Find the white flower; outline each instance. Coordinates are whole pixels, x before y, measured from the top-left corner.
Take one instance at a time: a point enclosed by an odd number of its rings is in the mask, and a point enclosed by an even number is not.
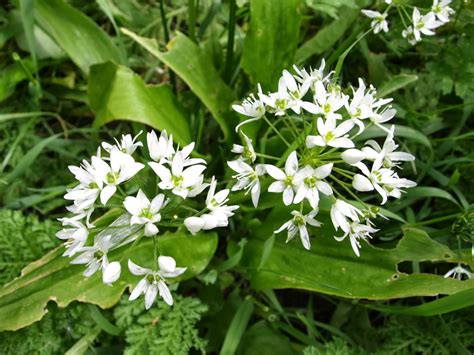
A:
[[[430,12],[423,16],[420,15],[419,9],[415,7],[413,11],[412,17],[413,23],[413,33],[416,41],[421,41],[421,34],[428,35],[430,36],[436,34],[432,30],[437,28],[441,26],[444,22],[437,21],[434,13]]]
[[[270,107],[270,111],[276,115],[276,116],[280,116],[285,115],[286,111],[296,105],[296,104],[288,92],[284,77],[282,76],[279,80],[278,87],[278,91],[273,93],[269,93],[268,95],[261,94],[261,99],[266,105]]]
[[[337,199],[335,203],[331,207],[330,215],[331,217],[332,223],[336,230],[340,227],[345,233],[349,233],[351,222],[360,222],[359,216],[363,216],[363,212],[357,208],[350,204],[342,200]]]
[[[245,143],[243,146],[241,145],[234,144],[232,149],[231,152],[238,154],[240,154],[239,160],[248,161],[252,163],[256,160],[256,154],[254,148],[252,144],[252,140],[247,136],[243,133],[242,134],[244,137]]]
[[[458,280],[462,280],[464,275],[467,279],[470,279],[472,277],[472,273],[466,269],[464,268],[459,264],[457,266],[449,270],[444,276],[444,278],[452,277]]]
[[[285,164],[285,172],[275,166],[266,164],[266,170],[269,175],[277,181],[274,182],[269,186],[268,191],[274,193],[279,193],[283,192],[283,201],[286,206],[290,205],[293,201],[294,197],[294,192],[298,186],[295,184],[294,177],[298,170],[298,160],[296,151],[293,151],[288,157]]]
[[[107,254],[113,246],[110,235],[95,239],[93,246],[88,246],[80,248],[81,254],[71,261],[71,264],[87,264],[87,267],[83,274],[84,276],[89,277],[93,275],[98,270],[102,269],[102,279],[104,284],[110,285],[120,277],[121,269],[120,263],[115,261],[116,262],[109,263]]]
[[[455,12],[452,8],[448,7],[452,0],[434,0],[433,3],[432,7],[432,11],[435,15],[441,22],[445,23],[449,22],[449,16]]]
[[[175,152],[173,144],[173,138],[171,134],[168,138],[167,130],[163,130],[160,135],[159,139],[154,131],[149,132],[147,135],[147,144],[149,152],[151,159],[157,162],[162,163],[171,159]]]
[[[336,120],[342,118],[341,114],[336,113],[340,108],[346,104],[348,97],[344,95],[339,91],[330,89],[327,91],[322,81],[318,81],[315,85],[315,93],[314,97],[317,108],[317,112],[316,113],[324,115],[328,119],[334,119]]]
[[[216,187],[217,183],[214,177],[213,177],[210,184],[208,193],[206,199],[206,205],[207,209],[211,211],[214,216],[217,216],[221,214],[225,216],[226,219],[234,214],[233,211],[238,209],[238,206],[227,206],[226,204],[228,201],[229,189],[224,189],[216,193]]]
[[[252,200],[254,207],[257,207],[261,190],[259,178],[261,176],[265,173],[265,167],[259,164],[254,168],[244,162],[236,160],[237,161],[233,161],[227,162],[228,166],[238,174],[233,176],[233,178],[237,178],[237,183],[232,187],[232,191],[246,190],[246,195],[249,191],[251,192]]]
[[[161,215],[158,211],[163,207],[165,198],[164,194],[158,194],[151,202],[146,196],[141,189],[138,192],[136,197],[130,196],[126,197],[123,204],[126,209],[132,216],[130,220],[130,225],[136,224],[145,225],[144,232],[144,236],[152,236],[157,234],[159,230],[155,224],[161,220]]]
[[[143,293],[145,296],[145,308],[149,309],[155,300],[158,293],[169,306],[173,305],[173,299],[170,291],[165,281],[167,278],[171,278],[179,276],[185,272],[187,268],[176,267],[176,262],[174,258],[167,256],[160,256],[158,260],[159,271],[154,271],[150,269],[141,267],[134,263],[129,258],[128,263],[129,270],[132,274],[143,277],[134,288],[129,298],[130,302],[136,299]]]
[[[326,182],[322,180],[330,175],[333,166],[332,162],[314,169],[308,165],[296,173],[295,178],[295,184],[298,186],[295,198],[294,199],[294,203],[298,203],[302,201],[306,198],[313,209],[317,209],[319,202],[319,191],[326,195],[331,195],[333,192],[331,186]]]
[[[386,130],[381,124],[389,121],[394,117],[397,111],[390,106],[389,106],[382,109],[382,112],[378,113],[377,111],[370,117],[371,121],[381,128],[385,130]]]
[[[110,154],[110,165],[100,158],[98,157],[92,157],[92,166],[94,167],[96,175],[96,179],[106,185],[100,192],[100,197],[101,203],[105,205],[107,202],[117,190],[117,185],[130,179],[142,169],[143,169],[144,165],[135,161],[133,157],[118,150],[113,149]]]
[[[414,34],[413,28],[412,26],[408,26],[407,28],[402,31],[402,35],[404,39],[405,37],[411,45],[415,45],[417,42],[421,41],[421,37],[420,40],[417,40]]]
[[[233,110],[245,116],[251,117],[249,119],[244,121],[237,125],[235,129],[236,133],[243,125],[258,120],[265,114],[266,110],[265,105],[262,99],[263,95],[262,90],[260,84],[258,84],[258,90],[259,100],[252,94],[247,98],[243,101],[241,105],[232,105]]]
[[[391,126],[389,133],[382,147],[374,140],[370,140],[365,143],[368,147],[361,148],[366,160],[367,159],[372,160],[381,159],[384,167],[389,168],[397,166],[399,161],[414,161],[415,157],[411,154],[404,152],[399,152],[395,151],[398,147],[393,138],[395,126]]]
[[[288,230],[288,234],[286,242],[288,242],[293,239],[299,231],[301,241],[305,249],[309,250],[311,246],[307,229],[307,224],[317,227],[321,226],[320,222],[314,219],[318,212],[318,210],[312,210],[309,214],[305,215],[297,211],[292,211],[293,218],[287,222],[283,224],[280,228],[274,231],[275,235],[286,229]]]
[[[215,191],[216,187],[216,181],[214,176],[211,181],[206,201],[206,206],[210,213],[199,216],[194,216],[186,218],[184,221],[186,228],[194,235],[202,230],[208,230],[220,227],[226,227],[228,224],[228,218],[235,214],[232,212],[240,207],[238,206],[229,206],[225,205],[228,200],[229,189],[222,190],[216,193]]]
[[[382,196],[382,204],[385,204],[389,196],[396,198],[401,198],[401,192],[400,188],[407,188],[416,186],[416,183],[410,180],[398,177],[398,176],[392,169],[382,168],[382,159],[378,159],[373,163],[371,171],[361,162],[354,164],[356,166],[361,170],[364,175],[356,174],[353,179],[352,186],[358,191],[373,191],[374,189]]]
[[[87,240],[89,233],[88,229],[78,220],[84,216],[78,215],[71,218],[65,218],[59,219],[66,228],[64,228],[60,231],[56,233],[56,237],[65,241],[66,250],[63,254],[63,256],[71,256],[78,252],[85,244]]]
[[[379,230],[374,228],[367,224],[361,224],[357,222],[351,222],[349,226],[349,230],[345,232],[345,234],[341,237],[334,237],[338,241],[342,241],[348,236],[349,236],[352,248],[355,254],[360,258],[360,254],[359,250],[361,246],[359,239],[367,240],[367,238],[370,238],[370,233],[374,233]]]
[[[328,119],[324,122],[320,116],[317,121],[317,127],[319,135],[316,136],[312,135],[308,135],[306,139],[306,147],[311,148],[318,146],[329,146],[339,148],[353,148],[354,144],[351,139],[349,139],[347,133],[354,127],[354,122],[350,120],[344,121],[340,125],[336,127],[336,120],[333,118]]]
[[[196,184],[202,183],[202,172],[207,168],[203,165],[193,165],[184,169],[185,166],[182,152],[177,152],[174,156],[171,165],[171,170],[160,164],[153,162],[148,163],[149,165],[158,176],[160,179],[158,186],[164,190],[172,190],[173,193],[185,199]]]
[[[290,107],[295,113],[300,114],[301,112],[301,108],[311,113],[318,113],[318,108],[314,103],[305,101],[304,102],[303,98],[306,94],[310,86],[310,82],[304,82],[300,85],[298,85],[293,75],[292,75],[286,70],[284,69],[282,77],[284,83],[287,91],[292,101]]]
[[[103,186],[102,180],[98,179],[95,170],[90,163],[85,160],[82,163],[79,167],[73,166],[69,166],[68,169],[73,173],[75,177],[80,183],[79,185],[71,189],[67,189],[67,193],[65,194],[64,198],[68,200],[73,200],[77,210],[79,212],[92,208]]]
[[[382,31],[383,30],[384,32],[388,32],[388,24],[386,20],[387,14],[385,13],[381,13],[377,11],[362,9],[364,10],[361,10],[364,15],[374,20],[371,22],[371,26],[373,30],[374,34],[376,34]]]
[[[144,145],[140,142],[136,142],[136,139],[141,135],[142,131],[140,131],[133,139],[130,134],[124,135],[122,135],[122,138],[120,143],[114,138],[116,142],[116,145],[112,145],[103,141],[102,146],[109,154],[114,148],[119,150],[125,153],[130,155],[133,154],[138,147],[142,147]]]
[[[324,83],[328,81],[330,76],[332,72],[325,76],[324,77],[325,61],[323,58],[319,68],[313,70],[311,67],[309,73],[303,68],[299,69],[295,64],[293,67],[296,73],[297,73],[296,80],[304,85],[304,84],[308,84],[310,87],[314,87],[316,82],[321,81]]]

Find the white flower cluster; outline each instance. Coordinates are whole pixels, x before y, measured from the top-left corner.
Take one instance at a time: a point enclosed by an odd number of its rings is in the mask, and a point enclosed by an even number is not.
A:
[[[414,45],[422,40],[421,35],[431,36],[435,34],[433,30],[449,22],[449,17],[455,12],[449,5],[451,4],[451,0],[434,0],[430,11],[425,14],[421,14],[420,10],[416,7],[413,7],[412,16],[409,15],[403,3],[396,5],[400,9],[398,12],[404,25],[404,29],[402,32],[402,36],[407,39],[410,44]],[[372,10],[362,10],[362,13],[366,16],[372,19],[371,26],[375,34],[376,34],[382,31],[387,32],[389,31],[387,19],[388,13],[393,5],[391,0],[384,1],[389,5],[386,10],[382,13]]]
[[[203,173],[206,168],[206,163],[203,159],[190,157],[195,143],[175,149],[172,136],[163,131],[158,138],[154,131],[147,134],[147,143],[150,159],[144,164],[136,161],[133,155],[144,144],[137,139],[140,134],[133,138],[128,134],[114,145],[103,142],[96,155],[91,157],[90,161],[84,160],[80,166],[69,166],[69,170],[73,173],[79,184],[68,191],[64,197],[73,203],[67,208],[74,216],[60,219],[64,228],[57,233],[57,237],[65,241],[66,250],[63,255],[73,257],[71,264],[86,264],[84,276],[89,277],[101,269],[103,282],[109,285],[118,280],[121,274],[121,260],[110,260],[110,251],[134,242],[143,237],[156,237],[159,232],[159,226],[179,228],[185,226],[193,235],[201,230],[206,230],[228,226],[228,219],[239,206],[226,206],[229,189],[216,192],[217,182],[213,176],[210,183],[205,182]],[[141,294],[145,294],[145,304],[147,309],[151,306],[158,293],[168,304],[172,304],[172,297],[165,280],[181,275],[187,268],[176,267],[175,259],[169,256],[159,256],[152,262],[156,266],[151,269],[142,268],[128,259],[128,266],[131,273],[143,277],[131,294],[130,300],[134,300]],[[96,227],[91,221],[92,215],[102,216],[107,210],[122,210],[120,217],[105,227]],[[206,206],[199,211],[185,205],[186,200],[197,196],[208,188]],[[154,191],[153,199],[148,197],[142,189]],[[156,180],[156,184],[146,184],[147,178]]]
[[[295,67],[295,76],[285,70],[279,81],[277,92],[264,94],[259,86],[258,98],[252,95],[240,105],[233,105],[234,110],[249,117],[237,127],[243,138],[243,146],[235,145],[232,151],[240,155],[237,160],[228,162],[229,167],[236,172],[237,183],[232,187],[233,191],[244,190],[251,193],[253,204],[257,208],[263,180],[270,178],[269,193],[282,193],[282,201],[285,206],[300,204],[292,213],[292,218],[274,232],[288,231],[288,241],[299,235],[305,249],[311,249],[307,225],[318,227],[322,224],[315,219],[319,209],[321,196],[327,198],[331,204],[330,215],[334,228],[343,232],[342,236],[334,236],[338,241],[349,237],[354,252],[359,256],[360,240],[367,240],[376,230],[371,220],[379,211],[378,207],[368,205],[359,198],[361,192],[375,191],[381,196],[381,204],[386,203],[389,197],[400,198],[402,189],[415,186],[415,182],[399,177],[397,172],[401,162],[415,160],[414,155],[397,151],[398,146],[394,140],[394,125],[389,129],[381,124],[392,120],[397,111],[389,105],[391,99],[378,98],[374,87],[367,88],[362,79],[359,79],[359,86],[345,92],[324,73],[324,59],[319,69],[309,71]],[[265,151],[257,152],[249,138],[240,130],[243,125],[256,120],[264,120],[286,147],[286,153],[279,157],[268,155]],[[373,139],[362,144],[358,143],[358,136],[372,125],[379,126],[386,136],[382,146]],[[276,165],[265,163],[267,159],[279,161]],[[358,201],[356,205],[348,199]],[[304,209],[310,212],[303,214]]]

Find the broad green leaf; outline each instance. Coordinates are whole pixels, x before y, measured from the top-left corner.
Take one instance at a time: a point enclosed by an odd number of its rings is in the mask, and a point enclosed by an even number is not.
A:
[[[412,200],[422,198],[442,198],[450,201],[459,206],[459,202],[447,191],[439,188],[434,187],[422,186],[418,186],[407,190],[407,191],[404,197],[405,200],[412,199]]]
[[[175,97],[168,85],[149,86],[145,84],[142,78],[127,67],[108,62],[91,66],[88,90],[90,105],[92,109],[96,111],[96,118],[93,126],[100,126],[108,122],[120,119],[125,119],[143,123],[159,130],[166,130],[173,135],[178,142],[182,144],[190,143],[191,135],[187,119],[184,110]]]
[[[68,55],[74,63],[78,65],[83,72],[87,74],[91,65],[104,62],[110,60],[120,63],[120,53],[110,37],[91,19],[73,7],[61,0],[37,0],[35,10],[35,18],[37,22],[58,44]]]
[[[350,298],[387,299],[417,296],[433,296],[441,294],[453,294],[468,289],[474,288],[474,280],[461,281],[444,278],[440,275],[420,273],[408,274],[398,271],[397,264],[406,261],[448,262],[455,266],[457,262],[474,264],[467,252],[461,256],[445,246],[434,241],[423,231],[409,227],[404,228],[404,236],[394,249],[381,249],[362,242],[361,257],[355,256],[348,239],[338,243],[333,237],[334,233],[329,218],[322,213],[317,217],[325,223],[312,240],[312,249],[308,251],[303,249],[299,240],[295,240],[287,244],[284,243],[285,236],[277,235],[271,254],[264,265],[260,265],[266,237],[288,218],[280,212],[274,212],[268,219],[245,248],[242,264],[247,267],[253,287],[257,289],[280,288],[294,288]]]
[[[262,0],[254,0],[250,2],[250,17],[249,30],[246,35],[244,45],[241,62],[241,66],[250,76],[255,84],[260,83],[264,90],[275,90],[276,85],[283,69],[290,68],[294,63],[294,59],[296,48],[299,38],[300,26],[302,18],[301,13],[302,9],[300,0],[276,0],[272,1]]]
[[[418,80],[418,76],[411,74],[400,74],[395,76],[394,76],[389,80],[382,85],[380,87],[377,91],[377,97],[384,97]]]
[[[286,336],[278,332],[264,320],[262,320],[251,326],[245,333],[239,346],[237,354],[242,355],[250,355],[255,354],[255,349],[258,349],[258,353],[261,355],[285,355],[300,354],[291,347],[291,343]]]
[[[52,251],[39,260],[31,264],[24,269],[21,277],[4,286],[0,291],[0,331],[20,329],[41,319],[47,311],[46,306],[49,301],[55,301],[59,307],[65,307],[73,301],[93,303],[103,308],[108,308],[118,302],[124,290],[134,285],[139,279],[127,271],[126,262],[130,258],[139,265],[150,266],[153,261],[153,238],[145,238],[135,245],[122,247],[110,253],[111,260],[122,259],[122,274],[120,280],[114,283],[112,287],[104,285],[98,273],[89,278],[83,277],[84,265],[70,265],[70,259],[62,256],[64,249],[60,247]],[[200,233],[194,237],[182,232],[164,234],[156,239],[162,255],[169,255],[175,258],[178,266],[185,266],[189,269],[178,280],[187,279],[203,271],[213,256],[217,246],[217,235],[213,233]]]
[[[22,81],[27,79],[27,75],[25,71],[18,62],[5,67],[1,70],[0,75],[0,102],[6,99],[14,93],[17,85]],[[26,59],[28,60],[23,60],[23,63],[32,73],[35,69],[32,60]],[[0,121],[2,121],[1,117]]]
[[[335,20],[328,25],[319,30],[316,34],[297,49],[295,57],[295,62],[299,64],[305,61],[314,55],[320,55],[332,47],[345,33],[359,15],[359,11],[343,6],[340,11],[339,18]]]
[[[464,290],[449,296],[416,306],[394,306],[370,304],[364,305],[365,307],[378,310],[385,313],[399,314],[415,316],[431,316],[444,314],[468,307],[474,306],[474,288],[469,288],[471,289]]]
[[[204,104],[209,110],[220,126],[226,139],[230,137],[230,127],[234,127],[238,122],[235,114],[230,111],[230,105],[236,99],[232,91],[221,78],[219,74],[212,64],[211,60],[199,46],[183,34],[179,33],[168,43],[166,52],[160,51],[156,40],[147,38],[141,37],[126,29],[122,29],[122,32],[134,40],[144,48],[168,66],[189,86],[191,90]]]

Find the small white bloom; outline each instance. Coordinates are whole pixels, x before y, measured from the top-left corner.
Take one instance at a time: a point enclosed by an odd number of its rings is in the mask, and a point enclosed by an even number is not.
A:
[[[304,68],[299,69],[295,64],[293,67],[296,73],[297,73],[296,80],[302,84],[308,84],[312,89],[316,83],[316,82],[320,81],[324,83],[328,81],[332,73],[332,72],[325,76],[324,73],[325,65],[325,61],[323,58],[320,65],[319,69],[314,69],[310,68],[309,74]]]
[[[78,250],[81,254],[71,261],[71,264],[87,264],[87,267],[83,274],[85,277],[89,277],[99,270],[102,270],[102,279],[105,284],[110,285],[120,277],[120,272],[121,270],[120,263],[116,262],[109,263],[107,255],[108,253],[114,246],[111,240],[111,236],[107,234],[107,236],[96,238],[93,246],[89,246],[83,247]]]
[[[65,241],[66,250],[62,256],[71,256],[78,252],[85,244],[87,240],[89,233],[88,229],[78,220],[82,218],[81,214],[72,218],[65,218],[59,219],[66,228],[56,233],[56,237]]]
[[[91,209],[93,206],[103,186],[102,180],[98,179],[96,171],[88,161],[84,160],[79,167],[73,166],[68,166],[69,170],[73,173],[75,177],[80,183],[79,185],[71,189],[67,189],[67,193],[65,194],[64,198],[68,200],[73,200],[78,212]]]
[[[177,152],[174,156],[171,165],[171,170],[160,164],[153,162],[148,163],[149,165],[158,176],[160,178],[159,187],[164,190],[171,190],[174,194],[179,196],[184,199],[188,197],[190,190],[192,190],[194,186],[202,181],[202,172],[207,168],[203,165],[193,165],[185,169],[183,156],[183,152]]]
[[[159,231],[155,224],[161,220],[161,215],[159,212],[165,203],[165,194],[158,194],[151,202],[146,196],[141,189],[138,192],[136,197],[130,196],[126,197],[123,203],[125,208],[132,216],[130,220],[131,225],[135,224],[144,225],[144,236],[151,236],[156,235]]]
[[[131,293],[129,300],[132,301],[138,298],[141,294],[145,294],[145,308],[149,309],[155,300],[158,293],[170,307],[173,303],[173,299],[170,291],[165,281],[168,278],[173,278],[179,276],[185,272],[187,268],[177,267],[174,258],[167,256],[160,256],[158,259],[158,271],[154,271],[148,268],[144,268],[134,263],[129,258],[128,262],[128,266],[131,273],[137,276],[144,276],[137,284]]]
[[[388,32],[388,24],[386,20],[387,14],[378,12],[379,11],[368,10],[362,9],[364,10],[361,10],[364,15],[368,17],[373,19],[371,23],[371,26],[373,30],[374,34],[376,34],[382,31],[387,32]]]
[[[402,37],[407,39],[407,40],[411,45],[415,45],[418,41],[419,42],[416,38],[414,34],[413,28],[412,26],[408,26],[407,28],[402,31]],[[421,42],[421,37],[420,40]]]
[[[105,205],[117,190],[117,185],[118,185],[130,179],[140,171],[145,165],[134,161],[133,157],[113,148],[110,155],[110,165],[106,163],[103,159],[96,157],[92,157],[92,166],[94,167],[96,174],[96,179],[102,182],[105,186],[100,193],[100,197],[101,203]]]
[[[254,148],[252,144],[252,140],[247,136],[243,133],[242,134],[244,138],[245,142],[243,146],[241,145],[234,144],[232,149],[231,152],[238,154],[240,154],[239,160],[246,161],[250,161],[248,162],[253,163],[256,159],[256,154]]]
[[[266,164],[266,170],[269,175],[277,181],[274,182],[269,186],[268,191],[274,193],[283,193],[283,201],[286,206],[290,205],[293,201],[294,197],[294,193],[297,188],[294,179],[296,173],[297,173],[299,164],[296,151],[293,151],[288,157],[285,164],[285,172],[275,166]]]
[[[225,216],[226,220],[235,213],[232,212],[240,207],[235,205],[233,206],[227,206],[226,204],[228,201],[229,189],[224,189],[216,193],[216,187],[217,183],[215,178],[213,177],[210,184],[208,193],[206,199],[206,205],[207,209],[211,211],[215,217],[221,214]]]
[[[378,231],[378,230],[374,228],[367,224],[361,224],[357,222],[351,222],[349,226],[349,230],[341,237],[334,237],[338,241],[342,241],[348,236],[349,236],[352,248],[355,254],[360,258],[360,254],[359,250],[361,247],[359,239],[366,240],[371,237],[369,233],[374,233]]]
[[[334,227],[337,231],[340,227],[345,233],[349,233],[351,222],[360,222],[359,216],[363,216],[363,212],[357,208],[350,204],[342,200],[337,199],[335,203],[331,206],[330,216]]]
[[[238,132],[241,127],[246,124],[260,119],[264,115],[266,111],[264,100],[261,98],[266,96],[262,92],[260,84],[258,84],[258,90],[259,100],[252,94],[247,98],[243,101],[241,105],[232,105],[233,110],[241,114],[251,118],[242,122],[236,126],[235,131]]]
[[[470,279],[472,277],[472,273],[466,269],[464,268],[459,264],[457,266],[449,270],[444,276],[444,278],[453,277],[454,279],[461,280],[463,279],[463,276],[468,279]]]
[[[282,76],[279,80],[278,87],[278,91],[267,95],[261,94],[261,99],[267,107],[268,111],[273,113],[277,116],[281,116],[286,114],[286,111],[296,105],[296,104],[288,92],[284,77]]]
[[[382,148],[375,140],[370,140],[365,143],[367,146],[361,149],[366,159],[375,161],[377,159],[381,159],[384,167],[389,168],[398,166],[398,161],[414,161],[415,157],[411,154],[404,152],[399,152],[395,151],[398,147],[393,138],[395,126],[391,126],[391,127]]]
[[[296,81],[293,75],[292,75],[286,70],[284,69],[282,77],[284,83],[287,91],[292,101],[290,107],[295,113],[300,114],[301,112],[301,108],[311,113],[318,113],[318,107],[314,103],[302,100],[306,94],[310,86],[310,82],[304,82],[300,86]]]
[[[336,112],[347,103],[348,97],[342,94],[339,90],[335,90],[335,87],[328,87],[328,91],[321,80],[315,83],[315,93],[314,97],[317,109],[315,113],[319,114],[324,115],[326,119],[332,119],[336,120],[342,118],[341,114]]]
[[[294,201],[294,203],[299,203],[306,198],[314,210],[317,209],[319,202],[319,191],[326,195],[332,195],[333,193],[331,185],[322,180],[330,175],[333,165],[331,162],[315,169],[309,166],[307,166],[297,172],[294,178],[295,179],[295,183],[298,187]]]
[[[259,177],[265,173],[265,167],[259,164],[254,168],[244,162],[236,160],[237,161],[233,161],[227,162],[228,166],[238,174],[233,176],[233,178],[237,178],[237,183],[232,187],[232,191],[246,190],[246,195],[249,191],[251,192],[252,200],[254,207],[257,207],[261,190],[260,182]]]
[[[354,176],[352,185],[356,190],[364,192],[365,191],[373,191],[374,189],[382,196],[382,204],[386,203],[388,197],[401,198],[401,188],[407,188],[416,186],[416,183],[410,180],[398,177],[398,176],[392,169],[382,168],[382,160],[380,156],[373,164],[371,171],[361,162],[353,164],[361,170],[364,175],[358,174]]]
[[[313,148],[317,146],[329,146],[339,148],[353,148],[354,144],[347,134],[354,126],[354,122],[350,120],[344,121],[340,125],[336,127],[336,120],[333,118],[328,119],[324,122],[320,116],[317,121],[317,126],[319,135],[316,136],[312,135],[308,135],[306,139],[306,146],[309,148]]]
[[[434,0],[433,3],[432,7],[432,11],[435,15],[441,22],[445,23],[449,22],[449,16],[455,12],[449,5],[451,4],[451,0]]]
[[[142,131],[140,131],[136,136],[132,138],[133,137],[129,134],[125,135],[122,135],[121,142],[119,142],[114,138],[116,142],[116,145],[112,145],[103,141],[102,146],[109,154],[113,149],[117,149],[122,152],[130,155],[134,153],[137,148],[143,146],[142,142],[136,142],[137,138],[141,135]]]
[[[157,162],[162,163],[171,159],[175,152],[173,144],[173,139],[172,135],[168,136],[167,131],[163,130],[160,135],[159,139],[154,131],[149,132],[147,135],[147,144],[149,152],[151,159]]]
[[[287,222],[283,224],[280,228],[274,231],[275,235],[286,229],[288,230],[287,243],[294,238],[299,231],[301,241],[305,249],[309,250],[311,246],[307,229],[307,224],[317,227],[321,226],[320,222],[314,219],[318,212],[318,210],[314,210],[309,213],[305,215],[297,211],[292,211],[293,218]]]
[[[413,23],[413,33],[416,41],[421,41],[421,34],[431,36],[435,34],[433,30],[443,25],[443,22],[437,21],[434,13],[430,12],[423,16],[420,15],[419,9],[415,7],[413,11],[412,17]]]

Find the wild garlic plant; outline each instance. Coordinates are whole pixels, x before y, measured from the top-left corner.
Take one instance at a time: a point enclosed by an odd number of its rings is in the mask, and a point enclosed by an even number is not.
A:
[[[398,176],[402,162],[412,161],[416,158],[409,153],[397,151],[394,126],[386,126],[395,117],[396,111],[390,104],[392,99],[378,98],[375,87],[366,85],[360,78],[357,86],[344,91],[331,77],[332,73],[324,74],[325,60],[318,69],[305,70],[294,66],[294,75],[285,69],[278,83],[278,92],[264,93],[259,85],[257,97],[252,94],[239,105],[234,105],[233,109],[248,118],[236,127],[243,139],[243,145],[235,145],[232,151],[240,155],[236,160],[228,162],[229,167],[237,173],[233,176],[237,181],[232,188],[233,191],[244,190],[251,194],[253,205],[257,208],[262,186],[269,184],[268,192],[281,195],[281,203],[286,206],[294,206],[288,221],[273,233],[279,233],[287,229],[287,242],[298,234],[305,249],[311,249],[308,226],[318,227],[322,224],[316,219],[322,197],[330,202],[330,217],[334,228],[339,234],[334,236],[339,242],[349,237],[354,253],[359,256],[360,240],[367,240],[376,230],[373,220],[380,212],[380,207],[368,204],[362,200],[364,193],[376,192],[380,197],[380,205],[385,204],[389,198],[401,198],[402,189],[416,186],[415,182]],[[243,126],[254,121],[264,121],[287,149],[282,157],[271,156],[263,149],[258,151],[251,140],[242,130]],[[380,142],[373,140],[361,141],[357,137],[373,126],[379,127],[385,138]]]
[[[64,198],[73,204],[67,208],[73,215],[60,219],[64,228],[57,233],[57,237],[65,241],[66,250],[63,255],[72,258],[71,263],[85,265],[84,276],[89,277],[100,270],[104,284],[111,285],[120,278],[122,265],[126,264],[132,274],[142,277],[132,292],[129,300],[134,300],[144,293],[146,309],[150,308],[158,294],[171,306],[173,299],[167,285],[168,279],[177,277],[186,271],[186,267],[177,267],[173,257],[160,254],[156,242],[153,260],[149,260],[147,267],[139,266],[132,260],[115,260],[110,256],[110,252],[121,247],[128,246],[142,238],[159,238],[161,231],[186,227],[193,235],[201,230],[206,230],[228,226],[228,220],[239,206],[227,206],[229,189],[217,190],[217,181],[213,176],[210,182],[206,182],[203,174],[206,169],[206,162],[202,159],[192,157],[194,142],[180,149],[173,144],[173,137],[163,130],[159,138],[153,131],[148,133],[146,139],[150,158],[136,160],[137,151],[143,148],[143,143],[137,139],[140,134],[133,138],[130,134],[125,135],[113,145],[104,142],[90,161],[84,160],[80,166],[68,166],[79,184],[68,190]],[[91,217],[99,217],[111,210],[121,210],[120,216],[108,226],[95,227]],[[208,189],[205,205],[199,211],[188,205],[188,201],[200,195]],[[152,178],[153,184],[143,184],[147,177]]]
[[[455,12],[450,6],[452,0],[434,0],[430,9],[422,10],[415,6],[408,5],[406,2],[394,0],[384,0],[387,5],[386,9],[382,12],[366,9],[361,10],[364,15],[372,19],[371,24],[371,28],[375,34],[389,31],[388,18],[390,10],[396,9],[399,16],[403,24],[404,29],[402,35],[411,45],[415,45],[422,40],[422,35],[431,36],[435,35],[434,30],[444,25],[450,21],[450,16]],[[411,9],[411,15],[409,12]]]

